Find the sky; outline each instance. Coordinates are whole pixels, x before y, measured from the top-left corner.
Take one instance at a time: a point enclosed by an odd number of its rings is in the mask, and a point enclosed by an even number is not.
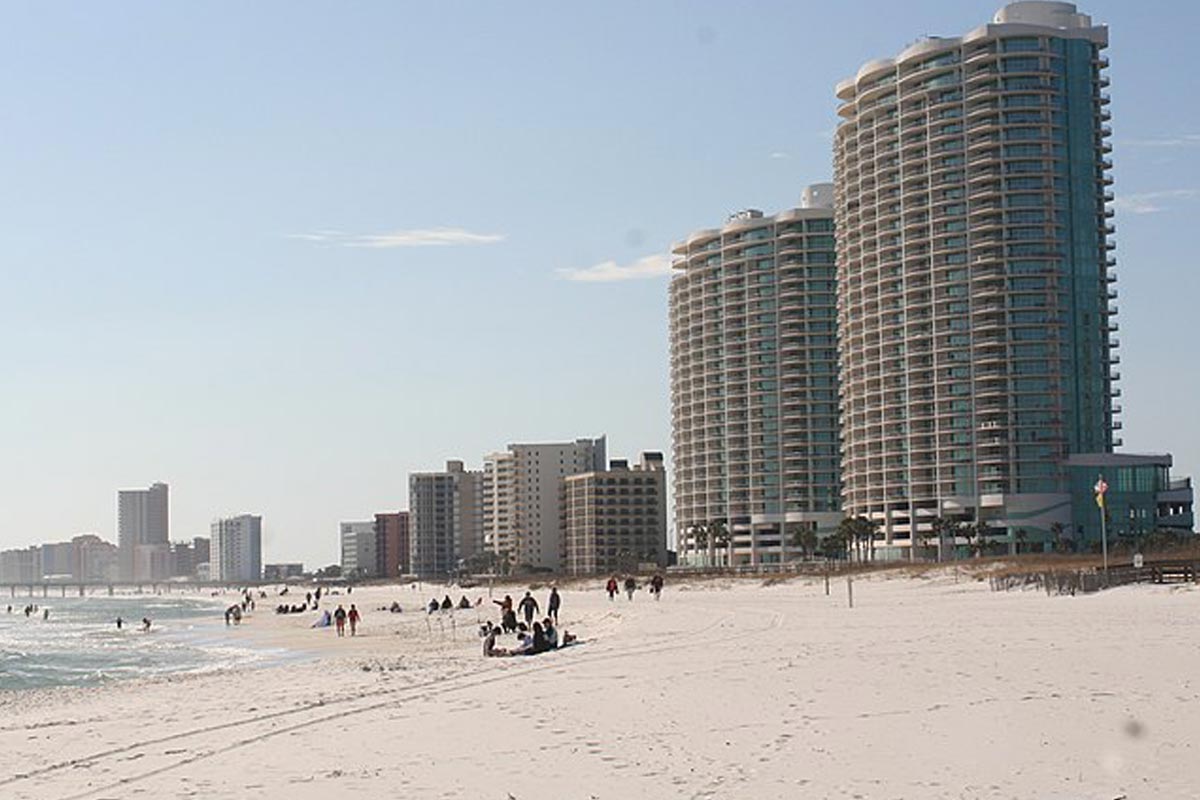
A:
[[[460,458],[473,465],[510,442],[563,440],[608,434],[610,458],[670,448],[667,299],[670,244],[743,208],[793,208],[804,185],[830,179],[835,82],[926,34],[957,35],[989,20],[997,5],[959,0],[842,3],[772,2],[463,3],[157,2],[0,4],[0,548],[63,540],[86,530],[116,539],[116,489],[170,483],[172,539],[206,535],[214,517],[246,512],[264,515],[264,560],[324,565],[338,560],[337,523],[406,507],[408,474]],[[1081,6],[1110,27],[1124,450],[1175,453],[1177,474],[1200,474],[1200,444],[1195,221],[1200,210],[1200,118],[1189,35],[1200,26],[1200,4],[1104,0]]]

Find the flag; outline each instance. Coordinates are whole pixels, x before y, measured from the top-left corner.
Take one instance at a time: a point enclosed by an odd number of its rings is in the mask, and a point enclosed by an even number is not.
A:
[[[1108,489],[1108,485],[1101,475],[1094,486],[1095,498],[1097,504],[1100,509],[1105,509],[1105,495]]]

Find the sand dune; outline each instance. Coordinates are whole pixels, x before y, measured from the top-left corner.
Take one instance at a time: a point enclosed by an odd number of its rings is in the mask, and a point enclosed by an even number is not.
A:
[[[376,586],[333,601],[354,602],[366,613],[360,637],[338,640],[330,630],[310,630],[307,617],[278,617],[263,609],[227,635],[303,650],[303,659],[281,667],[112,685],[0,695],[0,798],[236,797],[241,798],[688,798],[1185,798],[1200,798],[1200,592],[1190,587],[1131,587],[1093,596],[1050,598],[1034,592],[995,594],[980,582],[938,574],[924,578],[879,577],[855,581],[853,610],[839,581],[826,598],[821,582],[721,582],[669,587],[663,600],[608,601],[598,586],[564,591],[563,623],[587,641],[581,646],[535,657],[484,660],[475,627],[495,607],[430,617],[418,611],[432,590]],[[374,610],[395,599],[415,610],[396,615]]]

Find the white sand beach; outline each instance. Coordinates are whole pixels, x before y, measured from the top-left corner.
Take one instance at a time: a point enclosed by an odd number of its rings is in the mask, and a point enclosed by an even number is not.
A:
[[[660,603],[644,592],[609,603],[598,583],[563,591],[562,622],[586,644],[534,657],[483,659],[475,610],[430,618],[419,609],[434,591],[397,587],[362,588],[332,601],[355,602],[365,614],[359,637],[338,640],[331,630],[309,630],[310,616],[274,616],[271,597],[231,635],[304,650],[310,657],[289,666],[102,686],[0,694],[0,798],[110,798],[488,798],[524,800],[572,798],[1027,798],[1073,800],[1200,798],[1200,587],[1135,586],[1089,596],[1051,598],[1037,592],[993,593],[981,582],[943,572],[915,578],[892,574],[854,580],[854,609],[848,608],[845,580],[835,580],[828,598],[820,581],[797,580],[769,585],[752,579],[669,585]],[[402,615],[377,610],[396,598],[406,607]]]

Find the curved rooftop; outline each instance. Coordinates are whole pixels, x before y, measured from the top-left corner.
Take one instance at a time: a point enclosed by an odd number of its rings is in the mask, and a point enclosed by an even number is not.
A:
[[[996,12],[991,22],[957,37],[927,36],[901,50],[895,57],[874,59],[863,64],[853,77],[844,79],[836,84],[835,95],[842,100],[852,100],[860,84],[892,70],[896,67],[941,51],[952,49],[976,40],[995,36],[1050,31],[1059,37],[1088,39],[1107,46],[1107,26],[1093,24],[1090,16],[1079,12],[1073,3],[1044,0],[1019,0],[1003,7]]]

